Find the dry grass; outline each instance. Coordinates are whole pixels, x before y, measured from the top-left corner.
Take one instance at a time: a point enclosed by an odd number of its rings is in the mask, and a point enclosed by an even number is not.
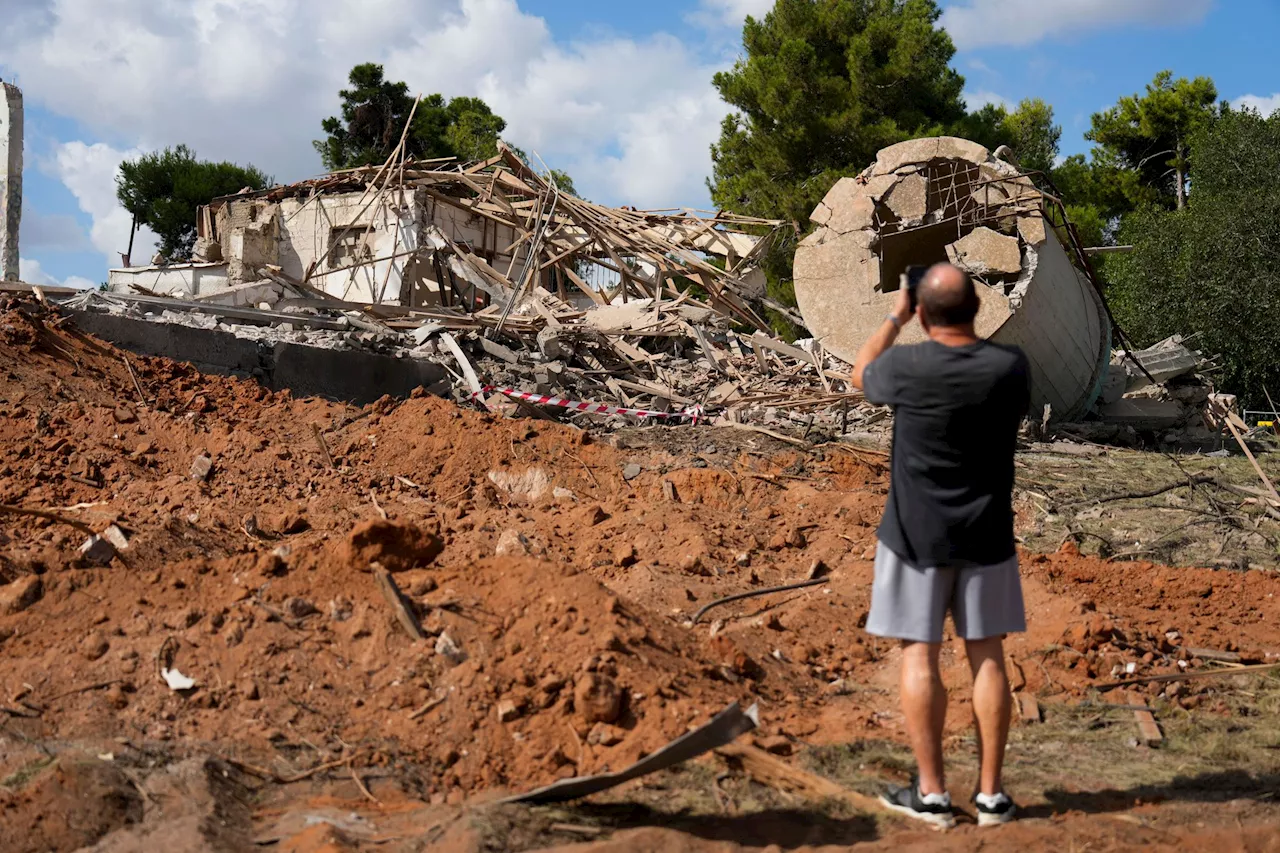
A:
[[[1244,457],[1174,456],[1160,453],[1110,449],[1098,456],[1084,457],[1039,450],[1018,455],[1016,500],[1020,515],[1019,532],[1029,550],[1053,551],[1072,538],[1083,552],[1113,559],[1147,560],[1166,564],[1274,570],[1280,557],[1280,522],[1262,516],[1259,505],[1214,483],[1188,484],[1193,477],[1210,477],[1217,481],[1252,488],[1263,487],[1256,473]],[[1280,457],[1262,456],[1261,464],[1273,481],[1280,480]],[[1123,499],[1117,496],[1175,485],[1179,486],[1152,497]]]

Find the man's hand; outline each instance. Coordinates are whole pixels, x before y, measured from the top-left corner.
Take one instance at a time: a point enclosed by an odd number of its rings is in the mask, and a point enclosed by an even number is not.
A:
[[[901,286],[898,291],[892,315],[897,321],[899,328],[904,327],[914,317],[915,313],[912,308],[909,292],[907,286]]]

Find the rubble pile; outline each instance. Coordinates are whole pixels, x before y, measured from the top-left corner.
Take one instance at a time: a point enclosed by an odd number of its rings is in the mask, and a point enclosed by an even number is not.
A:
[[[473,164],[404,161],[396,152],[382,166],[351,170],[288,186],[216,200],[198,215],[198,263],[114,270],[109,293],[78,296],[69,306],[225,331],[256,341],[283,341],[428,361],[444,365],[455,378],[454,395],[503,412],[517,410],[595,427],[635,423],[635,416],[762,425],[794,423],[807,430],[846,431],[883,419],[883,413],[860,405],[846,366],[812,339],[793,346],[768,333],[767,309],[799,318],[768,297],[760,261],[785,225],[780,221],[692,211],[647,211],[607,207],[574,197],[505,148],[496,158]],[[313,239],[316,229],[330,231],[328,242]],[[324,222],[304,225],[313,213]]]
[[[810,339],[790,344],[761,332],[746,334],[726,315],[691,301],[673,300],[657,304],[649,297],[577,310],[540,288],[503,320],[495,305],[468,314],[459,309],[414,312],[414,320],[391,316],[372,305],[361,312],[336,308],[281,306],[277,309],[227,308],[168,299],[88,291],[65,302],[69,309],[120,314],[158,322],[225,331],[253,341],[288,341],[327,349],[356,350],[399,358],[421,359],[446,366],[456,379],[453,385],[430,389],[506,413],[537,408],[539,417],[565,420],[581,426],[610,427],[635,423],[636,416],[703,420],[716,423],[787,424],[843,434],[882,422],[886,412],[865,403],[849,381],[849,367]],[[548,404],[552,400],[599,404],[591,410]]]
[[[1138,446],[1152,442],[1188,450],[1217,451],[1223,447],[1225,429],[1220,412],[1234,412],[1237,406],[1235,396],[1215,393],[1212,378],[1216,360],[1186,346],[1190,338],[1175,335],[1146,349],[1130,353],[1114,352],[1094,410],[1095,418],[1078,423],[1062,424],[1059,428],[1095,442],[1125,446]]]

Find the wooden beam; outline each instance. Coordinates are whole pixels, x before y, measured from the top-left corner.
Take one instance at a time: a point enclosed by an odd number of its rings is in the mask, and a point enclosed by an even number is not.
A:
[[[1162,743],[1163,737],[1156,719],[1150,710],[1145,710],[1135,707],[1133,713],[1139,732],[1139,738],[1141,742],[1150,747],[1155,747]],[[1134,691],[1126,691],[1127,699],[1131,705],[1145,707],[1145,703],[1142,697]]]
[[[425,636],[415,617],[409,610],[398,587],[387,570],[377,562],[370,564],[381,594],[392,609],[398,621],[413,640],[422,640]]]
[[[717,749],[715,753],[728,761],[741,767],[743,771],[761,784],[815,801],[834,800],[843,802],[862,812],[879,813],[894,813],[877,798],[850,790],[833,781],[793,766],[779,758],[757,747],[734,743]]]

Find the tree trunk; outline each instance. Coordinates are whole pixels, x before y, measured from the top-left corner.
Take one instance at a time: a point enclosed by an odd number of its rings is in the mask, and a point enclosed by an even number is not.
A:
[[[132,265],[131,258],[134,242],[136,232],[137,222],[136,216],[132,217],[130,237],[127,251],[124,258],[126,267],[131,266]]]

